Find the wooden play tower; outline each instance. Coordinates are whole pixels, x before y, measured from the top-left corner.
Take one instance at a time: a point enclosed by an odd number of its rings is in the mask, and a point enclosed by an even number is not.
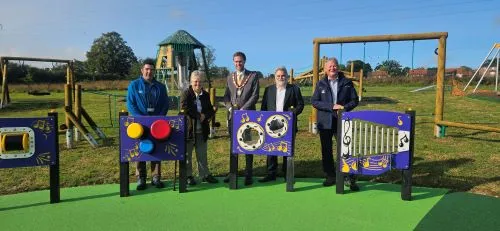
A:
[[[208,67],[205,52],[205,46],[199,41],[185,30],[179,30],[169,36],[158,44],[159,46],[157,53],[156,64],[156,75],[157,79],[163,81],[168,88],[176,87],[176,89],[183,90],[189,86],[189,74],[193,71],[199,68],[195,56],[195,49],[200,49],[201,51],[204,67]],[[211,82],[207,70],[204,70],[206,75],[209,88],[211,87]],[[170,78],[170,83],[166,80]]]

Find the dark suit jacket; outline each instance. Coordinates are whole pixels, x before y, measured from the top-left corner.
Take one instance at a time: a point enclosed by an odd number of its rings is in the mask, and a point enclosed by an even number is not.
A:
[[[297,116],[303,112],[304,106],[304,102],[301,93],[300,89],[298,86],[291,84],[287,84],[286,87],[284,102],[283,111],[292,111],[295,115],[295,123],[296,131],[298,130],[297,125]],[[261,111],[276,111],[276,96],[277,90],[276,85],[272,85],[265,88],[264,94],[262,100]],[[291,109],[292,105],[295,108]]]
[[[259,75],[257,72],[245,70],[244,74],[244,78],[243,82],[247,81],[246,85],[242,89],[241,97],[237,97],[237,88],[233,82],[233,76],[236,77],[236,72],[231,73],[227,78],[226,90],[224,96],[224,100],[226,108],[228,109],[232,106],[238,106],[238,109],[243,110],[255,110],[256,106],[259,96]]]
[[[187,126],[188,124],[188,137],[193,139],[197,126],[196,120],[199,120],[201,115],[197,110],[196,99],[196,95],[191,86],[184,91],[181,96],[181,110],[183,110],[188,117]],[[205,121],[201,122],[202,128],[202,132],[204,140],[207,141],[209,134],[209,120],[216,114],[210,101],[209,92],[202,90],[203,93],[199,97],[202,108],[202,112],[205,116]]]
[[[326,76],[317,83],[317,84],[311,100],[313,107],[317,109],[317,123],[319,129],[336,129],[336,125],[337,113],[333,109],[334,104],[333,99],[331,92],[331,88]],[[347,79],[342,72],[339,72],[337,88],[337,104],[344,106],[344,111],[350,111],[356,107],[359,103],[359,99],[357,93],[351,80]]]

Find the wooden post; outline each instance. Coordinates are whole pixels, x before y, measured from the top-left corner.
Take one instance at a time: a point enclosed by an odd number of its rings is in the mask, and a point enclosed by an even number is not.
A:
[[[55,153],[52,155],[55,155],[55,159],[54,163],[50,165],[49,170],[50,180],[50,203],[56,203],[60,202],[60,178],[59,157],[59,136],[56,131],[53,132],[56,132],[54,144],[50,144],[55,146]],[[53,117],[54,119],[54,123],[55,129],[57,129],[58,121],[58,113],[54,111],[52,111],[48,113],[48,117]]]
[[[444,81],[445,73],[446,51],[446,36],[442,36],[439,38],[438,51],[438,65],[436,85],[435,114],[434,122],[435,122],[434,130],[434,134],[436,137],[440,137],[440,131],[442,128],[442,126],[438,125],[437,122],[443,120],[444,96]]]
[[[294,69],[292,68],[291,67],[290,72],[289,83],[292,84],[293,84]]]
[[[314,93],[316,86],[316,85],[319,80],[319,50],[320,46],[319,43],[315,42],[313,44],[313,86],[312,90]],[[311,113],[311,119],[312,117],[311,124],[311,130],[313,134],[317,134],[317,111],[313,106]]]
[[[202,57],[204,65],[204,69],[208,83],[209,84],[208,88],[211,89],[212,85],[211,84],[211,80],[209,74],[209,69],[204,48],[199,48],[201,49]]]
[[[359,87],[359,91],[358,93],[359,97],[359,101],[363,100],[362,99],[363,93],[363,85],[364,71],[362,68],[360,71]]]
[[[350,71],[351,75],[351,78],[354,78],[354,64],[352,60],[351,63]]]
[[[210,101],[213,107],[215,112],[217,111],[216,98],[216,88],[210,88]],[[212,117],[210,125],[211,125],[210,130],[209,137],[212,138],[215,136],[216,128],[215,130],[216,116],[214,116]]]
[[[81,86],[80,84],[76,84],[74,92],[75,95],[74,111],[76,118],[81,124]],[[78,129],[74,129],[74,141],[77,141],[77,143],[80,139],[79,131]]]
[[[102,139],[106,139],[106,135],[104,133],[98,126],[86,111],[84,108],[81,108],[81,116],[87,121],[90,126],[95,132],[98,136],[98,137]],[[81,124],[81,121],[80,122]]]
[[[0,100],[0,109],[7,105],[7,67],[8,61],[2,59],[1,65],[2,71],[2,92]]]
[[[69,107],[65,107],[66,116],[70,119],[73,124],[79,129],[82,134],[82,135],[91,145],[91,146],[95,148],[98,147],[98,143],[97,142],[94,138],[84,126],[81,122],[78,121],[76,117],[73,113]]]
[[[66,140],[67,148],[69,149],[73,148],[73,124],[70,119],[67,113],[66,112],[65,122],[67,130],[66,131]],[[68,107],[70,111],[72,107],[72,95],[71,86],[70,84],[66,84],[65,87],[65,107]]]

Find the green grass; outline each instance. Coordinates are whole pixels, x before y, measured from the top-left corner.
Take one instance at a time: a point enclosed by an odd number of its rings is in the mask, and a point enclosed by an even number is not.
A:
[[[419,87],[380,86],[374,87],[367,86],[363,102],[355,110],[379,110],[402,111],[411,108],[417,111],[415,158],[413,179],[414,185],[439,188],[446,188],[456,191],[470,192],[500,197],[500,134],[449,127],[445,138],[434,138],[433,133],[433,118],[435,99],[435,91],[425,91],[414,93],[408,92]],[[105,127],[104,131],[111,139],[110,145],[93,149],[87,143],[82,141],[72,151],[65,148],[63,135],[60,137],[61,143],[61,181],[62,187],[112,183],[118,183],[119,174],[117,161],[118,151],[117,128],[111,128],[112,123],[109,118],[109,107],[114,117],[115,107],[118,111],[125,108],[124,102],[116,101],[116,106],[114,97],[83,93],[83,106],[100,126]],[[447,91],[445,94],[444,119],[449,121],[479,124],[500,128],[500,105],[498,100],[482,100],[466,97],[452,97]],[[319,136],[308,133],[307,128],[311,108],[310,103],[311,87],[303,87],[302,91],[307,103],[304,111],[299,117],[299,132],[297,136],[295,171],[297,177],[322,177],[321,160]],[[64,103],[63,93],[54,93],[49,96],[32,96],[21,93],[14,93],[10,95],[14,102],[7,108],[0,110],[0,117],[14,117],[45,116],[49,108],[56,108],[60,116],[60,124],[64,120],[62,107]],[[44,189],[48,188],[48,167],[37,168],[0,169],[0,194],[7,194]],[[223,126],[218,130],[216,138],[209,140],[208,158],[211,171],[216,175],[225,175],[229,168],[229,143],[225,121],[226,113],[221,109],[217,114],[217,119]],[[400,172],[395,171],[373,178],[361,178],[365,181],[400,183]],[[255,175],[265,175],[265,157],[257,156],[254,160]],[[172,179],[174,162],[164,162],[162,169],[163,178]],[[223,89],[217,89],[217,95],[222,97]],[[240,171],[244,166],[244,161],[240,161]],[[125,94],[122,90],[112,93]],[[130,168],[130,174],[134,175],[134,169]],[[177,114],[175,110],[168,114]],[[116,126],[116,120],[112,124]]]

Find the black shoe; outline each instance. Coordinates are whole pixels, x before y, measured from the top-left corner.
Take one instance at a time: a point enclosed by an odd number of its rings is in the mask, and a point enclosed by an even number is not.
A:
[[[203,182],[207,182],[213,184],[219,183],[219,181],[211,175],[209,175],[202,179]]]
[[[271,181],[276,181],[276,176],[272,175],[268,175],[263,178],[258,180],[259,182],[263,183]]]
[[[188,175],[187,180],[188,185],[193,186],[197,184],[197,183],[194,178],[195,177],[189,176]]]
[[[137,183],[136,190],[145,190],[147,187],[145,178],[139,178]]]
[[[351,191],[359,191],[360,189],[356,182],[356,180],[350,177],[346,177],[344,181],[344,185],[349,187]]]
[[[223,181],[225,183],[229,183],[230,179],[229,175],[225,177]]]
[[[164,188],[165,186],[163,182],[162,182],[158,176],[154,176],[152,180],[151,184],[157,188]]]
[[[328,176],[323,183],[324,188],[325,187],[328,187],[333,186],[336,182],[335,176]]]
[[[250,177],[245,177],[244,185],[247,186],[254,184],[253,183],[253,179]]]

